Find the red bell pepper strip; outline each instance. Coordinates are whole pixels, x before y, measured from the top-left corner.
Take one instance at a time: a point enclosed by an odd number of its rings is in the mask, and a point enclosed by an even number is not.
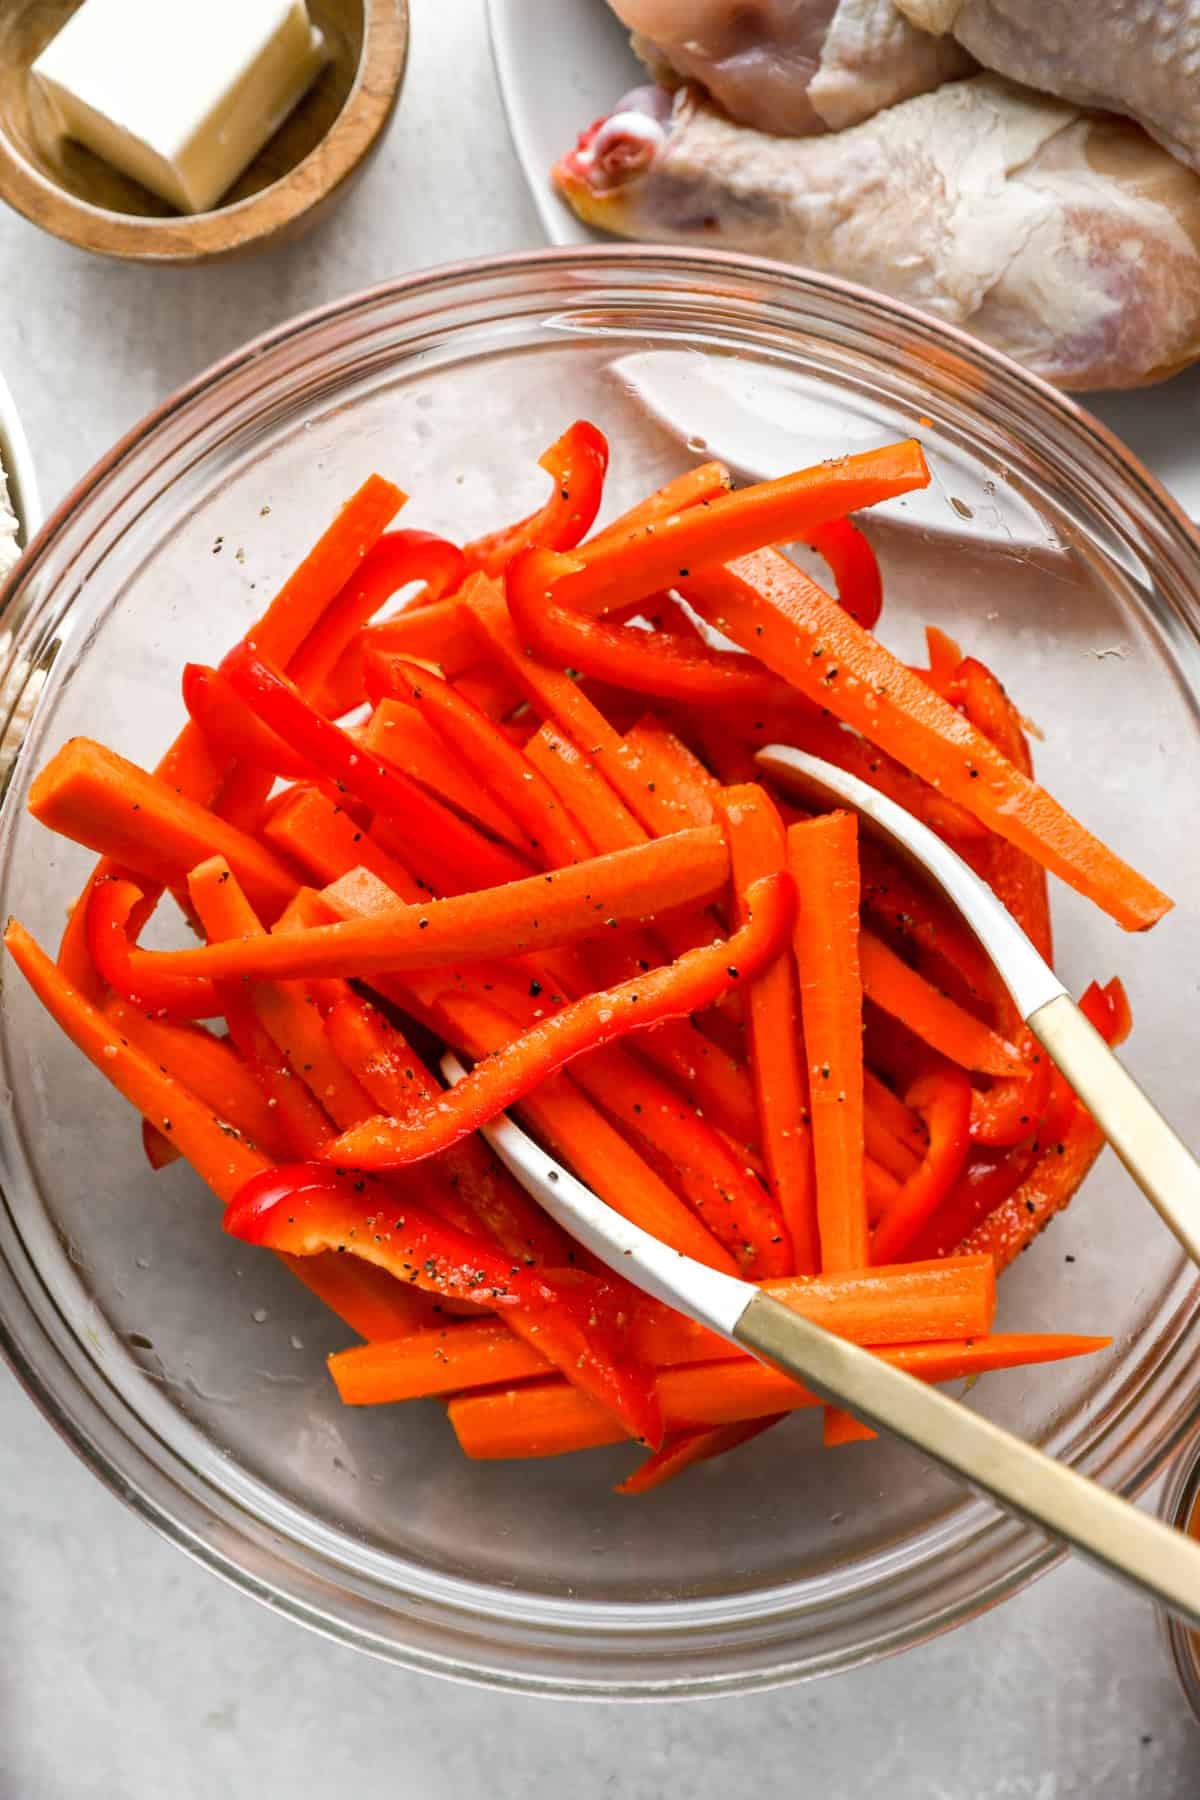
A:
[[[447,759],[458,758],[476,781],[509,811],[522,827],[532,861],[551,867],[587,860],[591,850],[579,826],[562,805],[552,787],[528,759],[480,709],[435,674],[412,663],[368,652],[364,661],[367,691],[373,705],[390,696],[408,701],[438,734]]]
[[[449,1225],[418,1206],[397,1188],[309,1163],[276,1165],[249,1180],[226,1207],[224,1231],[244,1241],[302,1256],[328,1249],[353,1253],[434,1294],[493,1308],[553,1306],[558,1297],[539,1274],[514,1261],[509,1253]]]
[[[611,610],[663,587],[680,587],[690,573],[770,544],[805,538],[815,527],[859,509],[928,485],[929,474],[920,446],[912,440],[841,458],[727,494],[664,519],[649,521],[621,535],[605,538],[541,565],[554,603],[585,611]]]
[[[219,671],[203,664],[185,664],[182,680],[182,695],[188,713],[218,755],[288,779],[302,779],[310,773],[307,763],[257,718]]]
[[[983,1220],[1013,1194],[1033,1170],[1039,1153],[1035,1144],[1029,1143],[1012,1149],[992,1151],[972,1158],[953,1187],[909,1245],[909,1254],[916,1259],[950,1256]]]
[[[539,459],[539,464],[551,477],[554,491],[540,510],[509,528],[482,536],[465,545],[467,572],[481,571],[491,577],[501,576],[513,557],[530,546],[543,546],[553,550],[565,550],[577,545],[591,528],[599,509],[608,462],[608,444],[602,433],[587,421],[575,422]]]
[[[142,889],[130,882],[109,878],[97,880],[91,885],[87,916],[87,942],[93,964],[113,993],[144,1012],[163,1019],[179,1021],[218,1017],[223,1011],[211,981],[204,978],[170,976],[160,977],[152,970],[134,978],[130,968],[129,919],[144,896]]]
[[[1153,925],[1172,905],[1168,898],[1088,831],[969,722],[851,619],[842,608],[778,551],[761,550],[726,568],[704,569],[677,583],[686,598],[711,622],[805,694],[856,729],[1104,909],[1125,928],[1139,930]]]
[[[839,603],[860,626],[867,630],[873,630],[881,614],[883,602],[882,582],[878,563],[871,545],[859,527],[850,518],[841,518],[807,533],[807,541],[826,563],[833,574]]]
[[[450,541],[423,530],[401,530],[384,534],[367,553],[359,567],[334,598],[289,665],[288,674],[307,697],[319,700],[323,685],[357,633],[396,592],[414,582],[424,583],[423,598],[434,602],[459,587],[467,571],[463,553]]]
[[[528,1313],[536,1342],[558,1352],[589,1396],[621,1421],[622,1428],[652,1443],[661,1442],[662,1427],[652,1378],[623,1349],[600,1283],[567,1300],[561,1288],[480,1238],[457,1230],[395,1188],[307,1164],[276,1167],[249,1181],[225,1210],[224,1230],[239,1239],[302,1257],[326,1250],[349,1252],[439,1297]]]
[[[790,928],[794,908],[792,884],[785,872],[752,884],[746,894],[747,922],[724,941],[688,952],[671,964],[576,1001],[534,1026],[482,1063],[416,1125],[380,1118],[344,1134],[325,1154],[330,1161],[372,1169],[401,1167],[445,1149],[516,1102],[572,1058],[669,1017],[683,1017],[713,1003],[731,987],[753,975],[778,952]]]
[[[401,771],[370,755],[346,732],[312,708],[292,682],[258,655],[253,643],[237,647],[224,661],[221,671],[257,715],[303,757],[313,771],[332,781],[383,817],[419,856],[432,856],[465,887],[483,887],[516,879],[527,870],[513,853],[493,843],[456,816]]]
[[[971,1104],[971,1136],[973,1142],[995,1147],[1009,1147],[1032,1139],[1037,1132],[1050,1101],[1053,1072],[1053,1066],[1030,1032],[1022,1030],[1020,1047],[1028,1062],[1030,1072],[1026,1076],[996,1080],[985,1090],[975,1089]]]
[[[965,1074],[949,1065],[918,1079],[905,1097],[908,1104],[923,1115],[929,1134],[928,1150],[918,1170],[904,1183],[897,1201],[881,1218],[872,1237],[871,1261],[880,1264],[894,1263],[908,1253],[908,1247],[961,1177],[970,1147],[971,1088]]]
[[[958,642],[938,627],[927,624],[925,632],[929,665],[926,678],[945,698],[957,701],[959,696],[955,691],[955,679],[963,659],[963,653]]]
[[[557,603],[551,597],[558,560],[550,553],[532,549],[516,556],[509,566],[506,579],[506,600],[521,642],[553,665],[572,668],[613,685],[667,700],[710,707],[766,706],[782,687],[779,679],[740,653],[716,650],[699,640],[689,640],[665,632],[606,622]]]

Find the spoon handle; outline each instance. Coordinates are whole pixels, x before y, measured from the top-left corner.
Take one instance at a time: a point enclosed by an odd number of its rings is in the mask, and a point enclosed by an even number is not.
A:
[[[834,1336],[765,1294],[750,1300],[732,1333],[745,1347],[830,1400],[848,1406],[858,1417],[907,1441],[956,1476],[1145,1593],[1193,1626],[1200,1626],[1200,1544],[926,1384],[859,1347]]]
[[[1088,1109],[1125,1166],[1194,1262],[1200,1264],[1200,1164],[1073,1001],[1064,993],[1028,1014],[1027,1024]]]

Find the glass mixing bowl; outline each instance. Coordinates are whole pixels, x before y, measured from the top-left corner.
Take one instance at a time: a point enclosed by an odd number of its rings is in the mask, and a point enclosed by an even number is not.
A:
[[[575,415],[593,418],[613,441],[609,513],[713,447],[753,474],[916,433],[935,471],[930,493],[883,508],[871,526],[885,572],[887,639],[915,659],[926,620],[948,627],[997,668],[1045,735],[1039,766],[1055,792],[1180,900],[1152,935],[1132,940],[1068,891],[1055,892],[1062,973],[1073,987],[1121,971],[1135,1007],[1132,1067],[1185,1130],[1195,1083],[1189,1042],[1200,968],[1200,841],[1193,825],[1200,782],[1200,542],[1155,482],[1085,412],[962,335],[847,285],[744,259],[620,248],[503,259],[397,282],[286,326],[208,373],[130,435],[54,514],[8,592],[3,623],[15,633],[0,693],[10,764],[0,835],[1,905],[52,944],[91,858],[34,827],[23,809],[30,776],[67,735],[86,731],[149,765],[180,722],[179,666],[223,651],[369,470],[384,470],[413,495],[403,521],[462,537],[533,508],[545,493],[534,459]],[[349,1642],[411,1666],[543,1693],[677,1696],[756,1687],[855,1665],[961,1622],[1051,1565],[1055,1547],[885,1441],[824,1453],[803,1416],[642,1502],[611,1494],[634,1453],[612,1450],[530,1465],[468,1464],[436,1405],[343,1410],[322,1362],[348,1335],[270,1259],[222,1236],[213,1203],[186,1170],[148,1171],[132,1118],[6,971],[0,1045],[8,1100],[0,1126],[0,1312],[7,1355],[34,1397],[100,1476],[174,1541],[273,1606]],[[1074,1206],[1003,1280],[1001,1326],[1112,1332],[1112,1350],[1093,1359],[985,1378],[970,1403],[1114,1487],[1135,1492],[1183,1437],[1200,1391],[1195,1274],[1110,1156]]]

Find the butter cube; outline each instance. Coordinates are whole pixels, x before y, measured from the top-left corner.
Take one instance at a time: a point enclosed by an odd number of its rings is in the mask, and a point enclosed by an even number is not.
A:
[[[62,135],[73,138],[183,212],[198,213],[214,207],[308,90],[328,58],[324,39],[310,21],[304,0],[85,0],[32,66]]]

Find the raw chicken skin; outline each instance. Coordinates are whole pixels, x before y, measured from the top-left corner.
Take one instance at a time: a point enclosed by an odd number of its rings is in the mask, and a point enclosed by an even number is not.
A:
[[[669,115],[659,89],[628,96],[623,111],[589,129],[553,172],[558,189],[584,221],[627,237],[752,252],[861,282],[970,330],[1043,376],[1069,388],[1127,387],[1160,378],[1200,355],[1200,180],[1134,127],[981,75],[898,105],[837,136],[801,141],[766,136],[731,123],[694,87],[677,92]]]
[[[987,68],[1080,105],[1114,111],[1132,117],[1177,157],[1200,170],[1200,0],[1066,0],[895,0],[901,11],[916,25],[930,32],[950,34]]]
[[[680,77],[700,83],[733,119],[771,133],[805,136],[854,125],[888,106],[968,72],[973,64],[953,38],[932,36],[911,26],[891,0],[609,0],[611,7],[634,34],[634,46],[657,78]]]

